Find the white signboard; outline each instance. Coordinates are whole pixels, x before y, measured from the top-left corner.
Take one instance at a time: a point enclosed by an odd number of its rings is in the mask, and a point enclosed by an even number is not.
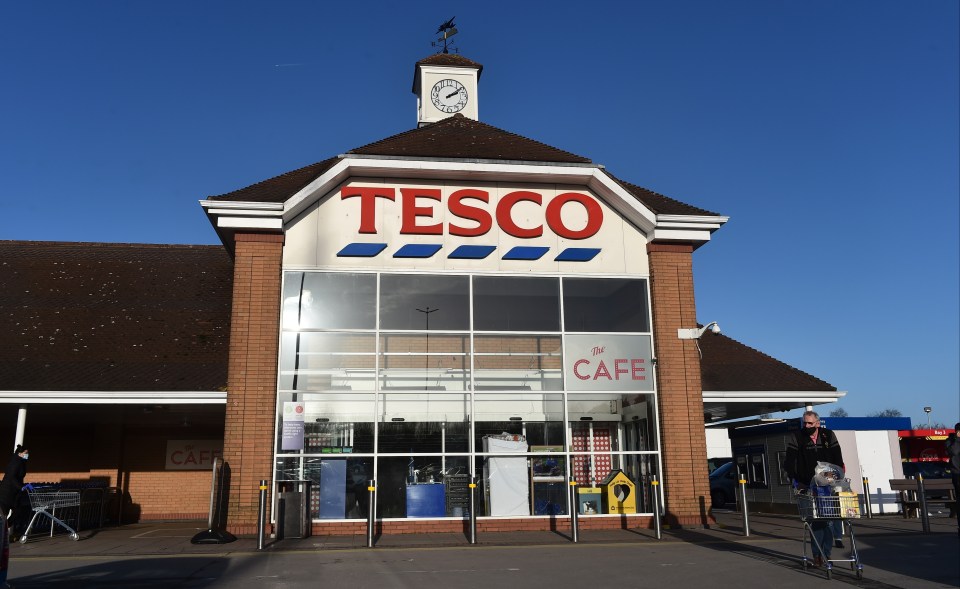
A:
[[[653,391],[654,385],[650,335],[569,335],[565,337],[566,357],[564,373],[567,391]]]
[[[303,402],[283,402],[283,409],[281,438],[281,450],[304,450],[305,409]]]
[[[168,440],[166,451],[166,470],[211,470],[214,457],[222,458],[223,440]]]
[[[353,178],[315,203],[285,226],[284,264],[289,267],[414,269],[434,271],[577,272],[609,272],[647,275],[646,236],[587,188],[560,184],[521,184],[490,182],[431,181],[412,179],[389,180]]]

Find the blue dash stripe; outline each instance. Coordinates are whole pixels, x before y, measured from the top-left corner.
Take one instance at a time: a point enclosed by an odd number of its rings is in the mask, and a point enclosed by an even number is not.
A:
[[[565,248],[555,259],[555,261],[585,262],[591,260],[599,254],[601,250],[600,248]]]
[[[490,255],[496,248],[496,246],[462,245],[454,250],[448,257],[451,259],[483,259]]]
[[[539,247],[518,246],[514,247],[504,255],[502,259],[507,260],[538,260],[549,251],[549,247]]]
[[[339,251],[337,254],[338,257],[375,257],[388,246],[384,243],[350,243]]]
[[[438,244],[408,244],[403,246],[393,254],[393,258],[430,258],[440,250],[442,246]]]

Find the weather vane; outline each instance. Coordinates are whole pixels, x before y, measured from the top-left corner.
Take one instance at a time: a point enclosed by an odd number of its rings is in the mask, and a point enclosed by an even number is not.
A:
[[[436,33],[441,35],[436,41],[431,43],[431,47],[437,47],[442,44],[443,48],[442,53],[447,54],[451,48],[458,54],[458,49],[454,47],[451,38],[459,32],[455,27],[454,20],[457,17],[453,17],[442,24],[437,29]]]

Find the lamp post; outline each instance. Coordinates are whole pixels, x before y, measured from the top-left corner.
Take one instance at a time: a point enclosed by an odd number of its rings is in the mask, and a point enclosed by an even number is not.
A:
[[[419,312],[424,313],[426,325],[426,349],[425,372],[425,383],[424,381],[425,391],[428,387],[429,379],[429,365],[430,361],[429,356],[429,316],[430,314],[439,310],[438,308],[431,309],[428,305],[424,309],[416,308],[415,310]]]
[[[926,405],[923,409],[924,411],[927,415],[927,429],[931,428],[930,427],[930,415],[932,411],[932,407]]]

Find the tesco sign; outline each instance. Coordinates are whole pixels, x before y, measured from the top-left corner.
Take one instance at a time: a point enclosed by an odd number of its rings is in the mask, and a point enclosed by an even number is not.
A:
[[[457,189],[447,196],[438,188],[416,188],[399,188],[401,219],[400,233],[407,235],[448,235],[462,237],[478,237],[489,233],[495,221],[501,231],[516,238],[529,239],[541,237],[546,228],[559,237],[574,240],[587,239],[597,234],[603,224],[603,211],[598,201],[592,197],[578,192],[564,192],[552,198],[545,205],[542,193],[528,190],[518,190],[507,193],[492,204],[489,191],[471,188]],[[397,188],[381,186],[344,186],[340,191],[341,201],[357,199],[360,207],[360,222],[357,231],[361,234],[377,234],[376,221],[376,206],[378,199],[397,202]],[[544,222],[524,227],[514,218],[514,208],[520,203],[529,203],[542,209]],[[585,213],[586,221],[582,226],[569,226],[562,213],[564,207],[578,207]],[[444,223],[435,222],[435,214],[438,208],[446,210],[454,219]]]

